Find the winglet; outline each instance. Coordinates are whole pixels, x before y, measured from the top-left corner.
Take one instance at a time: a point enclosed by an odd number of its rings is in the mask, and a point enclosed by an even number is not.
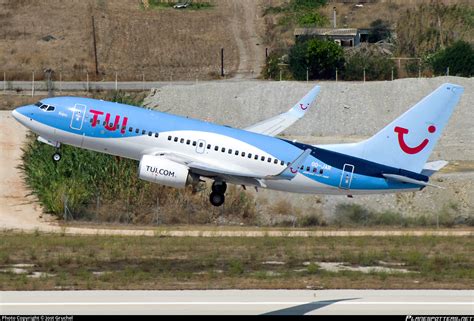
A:
[[[301,99],[288,111],[260,122],[248,127],[243,129],[249,131],[256,133],[272,136],[276,135],[283,131],[305,115],[312,103],[316,98],[320,90],[320,86],[315,86]]]
[[[290,180],[294,178],[298,172],[298,170],[304,162],[311,152],[311,149],[306,149],[303,153],[286,167],[280,174],[272,176],[265,177],[265,179],[270,179],[277,180],[279,179]]]
[[[309,108],[319,93],[320,91],[320,86],[317,85],[311,89],[308,93],[293,106],[288,112],[295,116],[299,118],[303,117],[305,113],[309,110]]]

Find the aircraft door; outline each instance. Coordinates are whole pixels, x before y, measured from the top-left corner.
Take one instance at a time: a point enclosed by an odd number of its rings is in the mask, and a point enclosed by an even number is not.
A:
[[[73,129],[77,130],[81,130],[83,125],[86,110],[86,106],[81,104],[75,104],[72,115],[70,126]]]
[[[344,164],[343,170],[341,175],[339,187],[342,189],[350,189],[351,184],[354,170],[354,165],[348,164]]]
[[[196,152],[200,154],[203,154],[205,150],[206,146],[206,141],[201,139],[200,138],[197,142],[196,148]]]

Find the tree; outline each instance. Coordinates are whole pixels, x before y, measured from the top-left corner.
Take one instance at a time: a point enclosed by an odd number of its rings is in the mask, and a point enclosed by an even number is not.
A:
[[[305,80],[307,71],[310,79],[330,79],[335,77],[336,68],[342,68],[344,64],[344,55],[343,50],[339,45],[332,41],[326,40],[311,39],[303,42],[298,42],[290,49],[289,58],[289,67],[295,79],[300,80]]]
[[[390,26],[388,21],[385,21],[381,19],[377,19],[377,20],[372,21],[370,25],[370,30],[368,39],[370,43],[374,43],[388,38],[391,36]]]
[[[344,80],[363,80],[364,70],[365,68],[365,80],[387,80],[391,79],[392,71],[393,69],[394,73],[395,78],[397,70],[395,67],[395,63],[375,45],[369,45],[367,46],[362,46],[358,48],[354,48],[351,52],[347,52],[346,63],[343,75]]]
[[[474,75],[474,50],[472,45],[464,41],[461,40],[454,43],[451,46],[439,51],[429,58],[429,61],[435,74],[445,74],[448,68],[451,75],[463,76],[464,77],[469,77]]]

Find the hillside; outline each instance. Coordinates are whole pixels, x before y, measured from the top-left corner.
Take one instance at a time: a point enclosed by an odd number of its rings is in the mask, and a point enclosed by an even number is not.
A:
[[[116,70],[119,80],[142,80],[143,76],[148,80],[212,79],[220,75],[220,49],[224,48],[224,63],[226,74],[251,73],[254,69],[258,69],[264,58],[264,48],[260,49],[256,30],[257,8],[254,1],[211,0],[212,7],[198,10],[178,10],[171,8],[144,8],[142,1],[136,0],[107,1],[99,0],[75,1],[47,0],[42,1],[20,0],[0,0],[0,71],[6,71],[8,80],[31,78],[31,71],[35,70],[37,79],[41,79],[44,68],[51,68],[57,72],[62,69],[62,79],[86,79],[86,71],[90,78],[114,80]],[[92,16],[95,22],[99,76],[95,77]]]

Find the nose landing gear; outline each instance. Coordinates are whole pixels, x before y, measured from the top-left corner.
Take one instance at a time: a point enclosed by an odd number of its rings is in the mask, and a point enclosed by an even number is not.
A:
[[[212,191],[210,195],[210,202],[212,205],[217,207],[222,205],[225,201],[225,193],[227,188],[227,184],[225,182],[221,181],[220,182],[216,181],[212,184]]]
[[[60,161],[62,156],[61,155],[59,152],[60,151],[56,151],[52,156],[52,158],[54,162],[58,162]]]

